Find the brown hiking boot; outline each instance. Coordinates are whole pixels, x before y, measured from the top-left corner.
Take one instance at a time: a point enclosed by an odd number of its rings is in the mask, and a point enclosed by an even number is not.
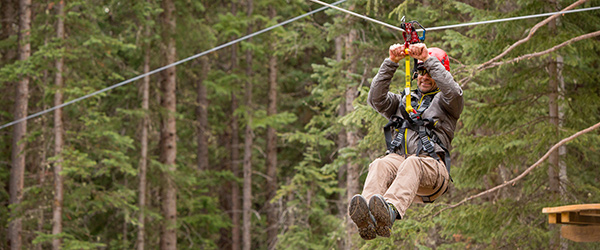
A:
[[[375,231],[375,220],[369,211],[369,207],[366,200],[363,196],[357,194],[353,196],[350,202],[348,210],[349,216],[358,227],[359,235],[365,240],[370,240],[375,239],[377,235]]]
[[[369,207],[370,211],[374,218],[376,222],[375,230],[378,235],[384,237],[391,237],[391,230],[393,223],[397,218],[399,219],[398,213],[394,206],[387,203],[384,198],[380,195],[374,195],[369,202]]]

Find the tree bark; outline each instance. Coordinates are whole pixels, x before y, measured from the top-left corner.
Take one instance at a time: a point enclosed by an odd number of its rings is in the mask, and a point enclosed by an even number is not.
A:
[[[38,184],[41,189],[46,189],[46,183],[47,171],[46,167],[48,163],[47,159],[47,155],[49,146],[47,146],[48,141],[47,136],[47,129],[50,127],[47,122],[48,120],[46,116],[42,116],[44,117],[40,117],[41,123],[41,132],[36,144],[40,146],[39,159],[34,159],[34,162],[39,163],[38,168]],[[46,196],[41,199],[41,205],[38,205],[38,215],[37,232],[44,233],[44,226],[46,222],[45,213],[45,204],[47,204],[47,200]],[[48,88],[49,76],[49,72],[47,68],[42,71],[41,86],[42,92],[42,96],[46,96]],[[44,246],[43,242],[35,244],[33,249],[38,250],[42,250]],[[48,45],[49,36],[45,35],[44,38],[44,46]],[[49,108],[47,104],[43,102],[42,106],[42,110],[45,110]],[[48,20],[43,24],[48,26]],[[45,56],[44,59],[48,59]]]
[[[567,168],[565,160],[566,150],[567,152],[566,146],[563,145],[558,148],[558,168],[559,188],[559,192],[561,199],[561,201],[566,202],[568,201],[567,190],[567,185],[568,179],[567,172]],[[563,99],[563,95],[559,94],[564,91],[564,79],[562,75],[563,63],[563,59],[561,56],[557,56],[556,61],[557,70],[556,73],[558,85],[558,99],[559,101]],[[564,112],[559,102],[558,107],[558,126],[559,130],[563,126]],[[569,243],[571,241],[561,236],[561,249],[568,249]]]
[[[139,171],[138,202],[139,209],[138,222],[137,249],[141,250],[145,249],[145,215],[147,183],[148,144],[149,116],[149,102],[150,76],[144,76],[142,84],[142,109],[144,113],[141,126],[140,151]],[[144,50],[144,62],[143,69],[144,73],[150,72],[150,42],[146,42]],[[151,34],[149,25],[145,25],[144,37],[150,38]],[[150,21],[150,17],[148,16],[146,21]]]
[[[232,249],[237,250],[241,249],[241,213],[242,209],[240,187],[236,181],[232,181],[231,184],[232,214],[231,212],[232,220]],[[238,118],[234,113],[238,107],[238,100],[236,94],[232,92],[231,96],[232,100],[231,105],[232,114],[231,125],[231,168],[233,175],[237,178],[242,177],[240,172],[239,141],[239,129]]]
[[[548,88],[549,92],[549,122],[555,136],[555,138],[559,138],[558,102],[558,91],[557,70],[556,63],[554,59],[550,58],[548,65],[549,75],[549,84]],[[552,194],[555,196],[559,194],[560,186],[559,174],[558,168],[560,159],[559,158],[559,151],[554,151],[556,152],[551,153],[549,157],[548,175],[549,179],[549,188]]]
[[[560,81],[559,68],[557,59],[550,57],[548,61],[549,83],[548,81],[549,115],[549,123],[556,138],[560,138],[560,130],[561,124],[560,119],[559,108],[560,104],[558,103],[559,99]],[[564,166],[560,156],[565,150],[564,145],[557,150],[552,152],[549,156],[548,172],[549,182],[549,190],[553,198],[559,197],[564,200],[563,196],[564,192],[563,189],[567,186],[560,182],[566,179],[566,166],[564,170],[564,177],[561,179],[561,171]],[[551,245],[558,249],[568,249],[568,243],[557,231],[555,237],[551,237]],[[556,34],[556,27],[558,18],[548,21],[548,27],[552,34]],[[551,225],[550,229],[558,230],[556,225]],[[551,0],[548,4],[551,5],[557,5]]]
[[[556,58],[549,58],[548,62],[549,82],[548,86],[549,96],[549,123],[554,129],[554,133],[557,138],[561,136],[559,132],[562,125],[562,118],[563,114],[559,102],[562,98],[559,94],[564,86],[564,80],[562,77],[562,68],[563,60],[561,56],[557,56]],[[567,179],[566,166],[564,162],[561,158],[566,152],[566,148],[563,146],[549,156],[549,166],[548,170],[549,184],[549,188],[551,192],[562,197],[566,192],[566,184]],[[556,34],[556,23],[558,19],[553,19],[548,24],[550,31]],[[554,5],[558,4],[551,1],[550,4]]]
[[[559,147],[558,151],[559,163],[558,161],[559,171],[559,175],[560,191],[561,197],[563,201],[567,201],[567,185],[568,179],[567,168],[565,160],[565,156],[567,152],[566,146],[562,145],[564,146]],[[564,93],[565,87],[564,76],[563,78],[562,72],[564,64],[563,56],[557,56],[556,62],[557,64],[557,70],[558,92],[559,92],[558,99],[560,103],[565,97],[559,93],[563,93]],[[564,113],[563,106],[559,103],[558,108],[558,112],[559,128],[563,126]]]
[[[173,178],[176,168],[176,121],[175,117],[176,109],[176,67],[171,67],[163,71],[162,93],[161,104],[165,112],[165,117],[163,117],[161,124],[161,146],[160,160],[168,168],[168,174],[164,174],[164,184],[162,192],[162,211],[164,219],[162,226],[160,245],[161,249],[177,249],[176,220],[177,222],[176,187]],[[175,6],[174,1],[170,0],[162,0],[162,7],[164,11],[162,14],[162,23],[164,32],[163,37],[165,40],[164,51],[165,65],[176,62],[176,47],[174,34],[176,29]]]
[[[344,36],[339,36],[335,38],[335,49],[336,61],[339,62],[343,59],[343,56],[344,38],[345,40]]]
[[[275,128],[271,126],[267,126],[267,171],[267,195],[266,199],[267,224],[267,241],[268,249],[274,249],[277,242],[278,226],[278,216],[276,203],[272,203],[272,199],[275,197],[277,189],[277,136]],[[269,79],[267,116],[273,116],[277,114],[277,66],[278,60],[276,54],[271,54],[269,61]],[[276,16],[276,9],[270,5],[269,12],[269,17],[273,20]],[[270,46],[270,50],[275,52],[275,41],[273,41]]]
[[[347,37],[343,35],[335,38],[335,50],[336,60],[339,64],[343,60],[344,54],[344,44]],[[340,193],[339,196],[338,207],[339,215],[342,220],[348,219],[347,214],[347,195],[344,193]],[[347,163],[340,166],[338,173],[338,187],[341,190],[345,190],[347,185],[346,177]],[[347,146],[347,142],[346,131],[343,127],[338,134],[336,141],[337,149],[339,156],[339,150]],[[338,111],[338,116],[342,117],[346,115],[346,110],[345,95],[340,98],[344,99],[340,103]],[[349,241],[348,236],[345,239],[338,241],[338,249],[347,249],[347,245]],[[347,229],[349,235],[351,230],[354,230],[351,224]]]
[[[237,178],[241,177],[239,159],[239,128],[238,119],[235,113],[238,107],[238,100],[234,89],[231,94],[231,150],[230,148],[231,156],[231,170],[234,176]],[[239,185],[236,181],[232,181],[231,184],[232,214],[231,212],[232,220],[232,249],[237,250],[241,249],[241,215],[240,211],[242,211],[241,198]],[[237,54],[238,50],[237,44],[233,44],[231,52],[231,73],[235,73],[238,67],[238,61],[239,59]],[[233,0],[231,7],[231,11],[233,15],[237,15],[237,0]]]
[[[14,125],[11,158],[12,163],[11,167],[9,184],[10,194],[9,202],[12,207],[11,212],[11,221],[8,229],[11,249],[22,249],[22,244],[21,232],[22,228],[22,221],[19,207],[23,197],[25,162],[26,152],[25,154],[26,143],[25,138],[27,131],[27,122],[26,120]],[[30,56],[30,42],[29,40],[31,28],[31,0],[20,0],[19,5],[19,60],[26,61]],[[29,80],[29,76],[23,75],[21,80],[16,84],[15,99],[15,105],[13,114],[15,121],[26,117],[28,112]]]
[[[63,137],[63,119],[62,108],[54,110],[54,152],[56,157],[56,161],[54,165],[54,193],[52,229],[52,234],[56,236],[62,233],[62,210],[64,197],[63,190],[64,180],[61,174],[63,161],[62,152],[64,146]],[[63,101],[63,92],[62,94],[63,82],[64,59],[62,56],[55,61],[56,74],[55,72],[55,80],[56,90],[54,98],[54,106],[62,105]],[[57,27],[57,33],[56,35],[59,40],[64,41],[65,35],[64,27],[65,9],[64,11],[65,1],[59,1],[56,6],[58,14]],[[55,250],[61,249],[61,238],[54,238],[52,242],[52,248]]]
[[[252,192],[251,188],[252,186],[252,164],[251,160],[252,156],[253,132],[251,127],[252,121],[252,114],[251,110],[252,104],[252,73],[253,75],[252,66],[253,55],[251,49],[246,49],[246,77],[247,77],[245,89],[246,119],[247,121],[245,131],[244,146],[243,169],[243,213],[242,217],[243,221],[243,240],[242,246],[244,250],[251,250],[251,218]],[[253,0],[247,0],[247,17],[250,19],[253,12]],[[252,24],[249,24],[247,30],[248,34],[252,33]],[[247,42],[251,42],[250,38]]]
[[[129,245],[128,230],[128,222],[129,214],[127,210],[126,209],[122,209],[123,213],[123,217],[122,226],[123,224],[122,231],[122,244],[123,246],[127,246]],[[125,187],[129,186],[128,185],[128,179],[124,177],[122,185]]]
[[[206,78],[210,69],[210,65],[206,56],[199,59],[201,66],[201,75],[197,83],[197,101],[198,105],[196,111],[197,120],[198,124],[198,135],[197,139],[198,149],[198,160],[197,164],[200,171],[208,170],[209,166],[208,141],[208,114],[207,109],[208,105],[207,92],[206,86],[203,82]]]
[[[347,189],[347,195],[345,198],[346,201],[355,194],[360,193],[358,180],[359,178],[360,170],[357,164],[351,161],[351,158],[347,164],[347,173],[346,177],[347,183],[346,187]],[[357,40],[357,31],[353,29],[349,32],[345,45],[346,59],[350,61],[348,72],[348,78],[351,78],[353,74],[357,72],[357,64],[354,57],[356,52],[353,46],[353,42]],[[351,113],[354,109],[352,103],[356,97],[356,84],[351,84],[346,87],[345,100],[345,104],[346,114]],[[358,137],[354,128],[348,127],[346,131],[347,148],[356,148],[358,141]],[[348,228],[348,241],[345,245],[350,249],[353,247],[351,241],[352,235],[356,233],[356,230],[348,215],[346,215],[346,219]]]

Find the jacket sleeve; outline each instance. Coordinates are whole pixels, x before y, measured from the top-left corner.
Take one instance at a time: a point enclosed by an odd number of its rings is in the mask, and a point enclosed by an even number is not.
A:
[[[387,57],[382,64],[376,76],[373,78],[369,92],[367,101],[369,105],[382,115],[388,119],[392,116],[395,115],[400,103],[401,99],[400,95],[389,92],[390,84],[393,76],[399,66],[399,64],[392,61]]]
[[[458,119],[463,109],[464,104],[463,95],[463,91],[458,84],[454,79],[450,72],[448,72],[438,59],[434,56],[430,56],[424,63],[425,68],[429,71],[432,78],[436,83],[438,87],[443,94],[443,99],[442,97],[441,103],[442,108],[456,119]]]

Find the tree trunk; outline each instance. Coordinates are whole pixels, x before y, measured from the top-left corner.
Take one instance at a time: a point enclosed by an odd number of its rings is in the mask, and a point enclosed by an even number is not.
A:
[[[567,168],[565,158],[566,152],[567,150],[565,145],[563,145],[558,148],[558,168],[559,188],[559,192],[562,202],[568,202],[567,189],[567,181],[568,183]],[[561,56],[557,56],[556,61],[557,70],[556,73],[558,84],[558,93],[559,91],[558,99],[560,102],[563,98],[563,95],[559,94],[564,91],[564,79],[562,75],[563,63],[563,59]],[[558,107],[558,126],[559,130],[563,127],[564,112],[559,102]],[[568,249],[569,243],[571,241],[561,236],[561,249]]]
[[[54,110],[54,150],[56,158],[56,161],[54,165],[54,198],[53,207],[52,234],[56,236],[62,233],[62,223],[63,191],[64,178],[61,174],[63,161],[62,152],[64,146],[63,137],[63,119],[62,108]],[[55,80],[56,90],[54,98],[54,106],[62,105],[63,101],[63,95],[62,91],[63,85],[64,58],[60,57],[55,62],[56,73],[55,74]],[[64,40],[65,36],[64,29],[65,5],[64,1],[60,1],[56,6],[59,17],[57,21],[57,38],[60,40]],[[52,246],[54,250],[61,249],[61,238],[54,238],[52,242]]]
[[[162,93],[161,104],[164,109],[166,117],[163,117],[161,124],[161,144],[160,159],[163,164],[168,167],[168,174],[164,174],[164,185],[162,195],[162,210],[164,221],[162,225],[160,245],[160,249],[177,249],[176,220],[177,222],[176,189],[173,177],[176,170],[176,121],[175,117],[176,109],[176,71],[175,67],[171,67],[163,71]],[[165,43],[164,50],[165,65],[176,62],[176,47],[174,34],[176,29],[175,8],[175,3],[171,0],[162,0],[162,6],[163,10],[162,17]]]
[[[556,58],[549,58],[548,61],[549,83],[548,89],[549,93],[549,124],[554,127],[556,139],[560,137],[559,131],[561,130],[563,113],[559,101],[563,98],[559,94],[564,86],[564,81],[562,74],[563,60],[561,56],[557,56]],[[566,153],[566,147],[562,146],[556,151],[555,151],[549,155],[549,163],[550,163],[548,171],[549,179],[549,186],[551,191],[559,195],[564,199],[566,192],[566,183],[567,179],[566,166],[562,158]],[[553,33],[556,33],[556,19],[549,22],[548,26]],[[557,4],[552,2],[553,6]]]
[[[346,177],[347,183],[346,187],[347,189],[347,195],[345,198],[346,201],[355,194],[360,193],[358,180],[360,174],[360,170],[357,164],[352,162],[350,158],[346,168],[347,173]],[[350,61],[348,78],[351,78],[353,74],[357,72],[357,64],[354,57],[356,52],[353,46],[353,42],[357,40],[357,31],[353,29],[349,32],[345,45],[346,55],[346,60]],[[356,97],[357,89],[356,84],[351,84],[346,87],[345,100],[346,115],[354,110],[352,103]],[[356,148],[358,140],[358,137],[355,131],[356,130],[351,127],[346,128],[347,148]],[[350,240],[356,232],[356,230],[348,215],[346,218],[348,228],[348,241],[346,246],[349,249],[353,248]]]
[[[342,35],[335,38],[335,50],[336,60],[339,64],[343,60],[344,52],[344,44],[346,37]],[[342,220],[348,219],[347,214],[347,195],[341,192],[339,195],[338,207],[339,215]],[[347,184],[346,181],[346,177],[347,163],[340,166],[338,173],[338,188],[342,190],[346,189]],[[339,150],[347,146],[346,130],[343,127],[338,134],[336,141],[337,149],[339,156]],[[339,106],[338,113],[338,117],[342,117],[346,115],[346,110],[345,95],[341,98],[343,99]],[[338,241],[338,249],[347,249],[347,244],[350,238],[346,237],[345,239]],[[351,234],[350,231],[354,230],[352,225],[350,225],[347,230],[349,230],[347,234]]]
[[[239,128],[238,119],[235,113],[238,107],[238,100],[234,89],[231,94],[231,139],[231,164],[230,164],[233,175],[237,178],[241,177],[239,162]],[[231,212],[232,220],[232,249],[237,250],[241,249],[241,215],[240,211],[242,210],[240,190],[237,182],[232,180],[231,184],[232,214]],[[238,48],[237,44],[233,44],[231,52],[231,72],[234,74],[238,67]],[[237,0],[233,0],[231,8],[232,15],[237,15]]]
[[[203,82],[206,78],[210,69],[210,65],[206,56],[199,59],[201,63],[201,75],[197,83],[197,101],[198,105],[196,110],[196,114],[198,123],[198,135],[197,139],[198,149],[198,160],[197,164],[200,171],[208,170],[209,165],[208,142],[208,114],[207,109],[208,105],[207,92],[206,86]]]
[[[41,122],[41,132],[36,144],[40,146],[39,159],[35,159],[34,162],[39,163],[38,168],[38,183],[39,187],[45,190],[47,172],[46,167],[48,163],[47,160],[47,151],[48,147],[46,144],[48,143],[47,136],[47,130],[50,126],[48,124],[46,115],[40,118]],[[45,195],[44,198],[40,199],[42,205],[38,205],[38,217],[37,232],[44,233],[44,226],[46,222],[45,213],[45,205],[48,202]],[[47,69],[44,69],[42,72],[41,86],[42,92],[42,96],[46,96],[48,88],[49,77],[49,73]],[[45,244],[41,243],[38,243],[34,245],[34,250],[42,250]],[[48,36],[44,36],[44,46],[48,46]],[[42,110],[45,110],[49,108],[45,101],[42,105]],[[46,21],[44,25],[48,25],[48,21]],[[48,59],[45,56],[44,59]]]
[[[549,122],[552,127],[554,131],[555,138],[559,138],[559,131],[558,108],[558,86],[557,75],[556,73],[557,69],[555,60],[551,58],[548,63],[549,77]],[[548,170],[549,182],[549,186],[550,190],[553,195],[558,195],[560,187],[560,182],[558,173],[559,157],[559,152],[554,150],[549,156],[549,165]]]
[[[562,78],[562,57],[558,56],[555,58],[549,58],[548,62],[549,82],[548,86],[549,98],[549,124],[553,127],[556,138],[560,138],[561,114],[559,101],[561,98],[559,93],[564,84],[564,80]],[[553,152],[549,155],[549,166],[548,170],[549,184],[549,189],[553,194],[562,196],[565,192],[566,172],[566,166],[560,156],[565,154],[566,148],[562,147],[558,150]],[[556,24],[557,20],[555,19],[548,23],[549,28],[552,33],[556,33]],[[557,4],[551,1],[552,6]]]
[[[252,183],[252,166],[251,162],[252,156],[253,132],[251,127],[252,121],[252,114],[251,110],[252,104],[252,65],[253,55],[251,49],[246,49],[246,77],[247,77],[245,89],[245,97],[247,122],[245,130],[244,147],[243,170],[243,216],[242,214],[243,222],[243,243],[242,245],[244,250],[251,250],[251,221],[252,189],[251,191]],[[253,11],[253,0],[247,0],[247,15],[250,19]],[[252,33],[252,25],[249,23],[247,31],[248,34]],[[247,40],[251,43],[251,38]]]
[[[137,249],[142,250],[145,248],[145,210],[146,202],[147,180],[148,145],[149,115],[149,100],[150,76],[146,76],[143,78],[142,89],[142,104],[141,104],[144,115],[142,119],[142,128],[140,142],[141,146],[140,150],[139,173],[139,198],[138,206],[139,206],[138,222]],[[150,70],[150,42],[146,42],[144,50],[144,62],[143,69],[144,73],[148,73]],[[149,25],[146,25],[144,35],[145,38],[150,38],[151,34]],[[149,21],[151,17],[147,16],[147,21]]]
[[[22,249],[21,233],[22,227],[22,221],[19,207],[23,197],[25,162],[26,152],[25,154],[26,143],[25,138],[27,131],[27,122],[26,120],[14,125],[11,157],[12,162],[9,181],[10,197],[9,202],[12,207],[11,212],[11,221],[9,224],[9,237],[11,245],[11,249]],[[19,60],[23,61],[28,60],[30,53],[30,41],[29,41],[31,26],[31,0],[21,0],[19,3]],[[26,117],[28,112],[29,80],[29,76],[23,75],[21,80],[16,84],[15,105],[13,114],[15,121]]]
[[[557,60],[551,57],[548,60],[549,84],[548,82],[549,100],[549,123],[554,131],[555,138],[560,138],[560,129],[561,123],[559,119],[559,99],[558,95],[560,87],[559,84],[560,80],[558,64]],[[549,176],[549,190],[554,199],[558,196],[562,198],[562,187],[567,187],[561,181],[561,169],[564,165],[561,160],[560,155],[566,150],[563,146],[549,155],[548,178]],[[568,249],[568,242],[557,232],[554,238],[553,236],[550,242],[553,247],[559,249]],[[554,35],[556,32],[556,26],[557,18],[548,23],[548,27]],[[551,229],[558,230],[556,225],[551,225]],[[565,170],[563,179],[566,179],[566,167]],[[551,5],[556,5],[553,1],[549,1]],[[561,239],[556,242],[555,239]]]
[[[267,125],[267,171],[267,195],[266,199],[267,226],[267,243],[268,249],[274,249],[277,242],[278,226],[278,216],[276,203],[271,201],[275,197],[277,189],[277,137],[275,128]],[[267,116],[273,116],[277,114],[277,66],[278,60],[276,54],[271,54],[269,61],[269,76],[268,99]],[[269,17],[273,20],[276,16],[276,9],[270,5],[269,10]],[[270,51],[275,51],[275,41],[273,41],[270,46]]]
[[[122,209],[123,215],[123,219],[122,224],[123,222],[122,235],[122,244],[123,246],[127,246],[129,245],[128,230],[128,224],[129,214],[127,210],[128,209]],[[128,184],[128,179],[125,177],[122,184],[120,184],[127,188]]]
[[[335,49],[336,61],[339,62],[343,59],[343,52],[344,40],[344,36],[339,36],[335,38]]]
[[[566,146],[564,145],[558,148],[559,160],[558,164],[559,168],[559,172],[560,194],[563,201],[567,201],[567,184],[568,180],[567,169],[566,163],[564,159],[567,152]],[[557,64],[557,70],[558,90],[559,94],[557,100],[562,101],[564,96],[559,93],[564,93],[565,86],[564,78],[562,72],[564,65],[564,61],[562,56],[557,56],[556,62]],[[564,113],[563,106],[559,104],[558,107],[558,118],[559,122],[558,124],[559,128],[563,126]]]
[[[232,215],[231,213],[233,226],[232,227],[232,249],[237,250],[241,249],[241,213],[242,209],[240,187],[236,181],[231,182]],[[238,100],[236,95],[232,92],[231,96],[232,100],[231,105],[232,114],[231,125],[231,168],[233,175],[237,178],[241,177],[240,169],[239,144],[239,127],[237,115],[234,114],[238,107]]]

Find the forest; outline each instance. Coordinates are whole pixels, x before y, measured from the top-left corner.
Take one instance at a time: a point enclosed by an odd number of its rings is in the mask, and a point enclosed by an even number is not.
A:
[[[561,237],[561,225],[550,224],[542,208],[578,204],[600,203],[600,13],[600,0],[402,0],[326,0],[330,4],[394,26],[416,19],[427,31],[424,44],[443,49],[450,58],[451,74],[463,90],[464,106],[452,142],[452,180],[449,190],[432,204],[413,204],[402,219],[395,222],[390,237],[364,241],[348,215],[348,199],[361,191],[371,162],[385,154],[384,126],[388,121],[366,103],[371,83],[392,44],[404,42],[402,32],[310,0],[0,0],[0,249],[600,249],[600,242],[576,242]],[[401,62],[389,90],[399,94],[405,87],[405,65]],[[495,22],[482,22],[538,14],[547,15]],[[582,11],[553,14],[565,10]]]

